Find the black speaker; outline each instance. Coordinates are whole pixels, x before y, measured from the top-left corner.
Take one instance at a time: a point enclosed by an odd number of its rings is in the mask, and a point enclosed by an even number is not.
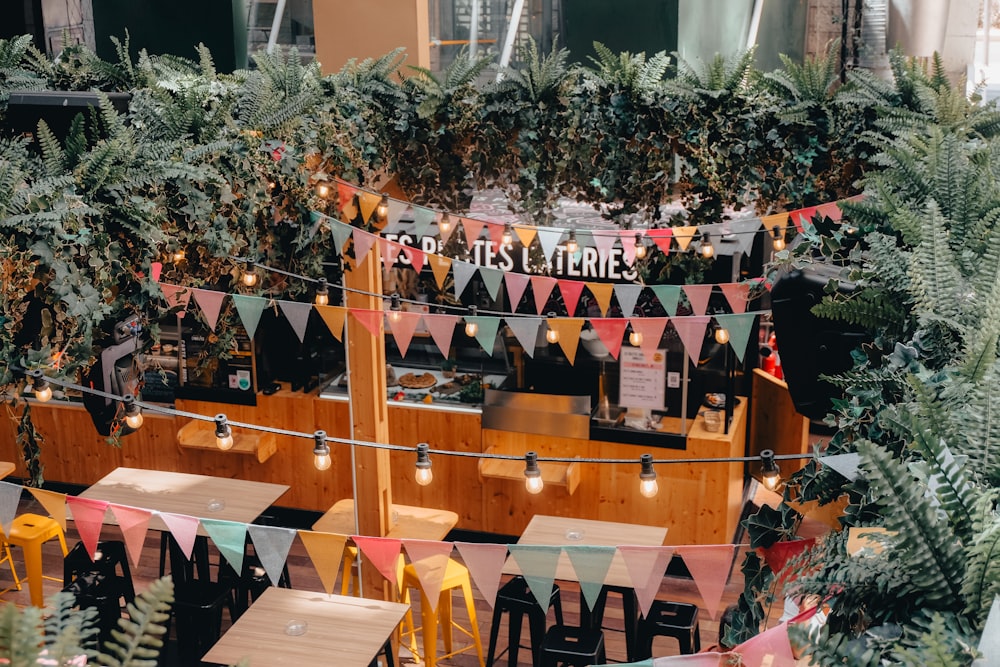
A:
[[[811,419],[818,420],[826,416],[832,405],[832,399],[841,395],[840,390],[831,383],[820,379],[820,375],[833,375],[850,369],[853,365],[851,351],[870,339],[864,329],[838,320],[823,319],[813,314],[810,309],[822,300],[829,280],[841,277],[839,268],[821,264],[815,264],[783,274],[776,280],[771,291],[772,313],[775,335],[783,372],[793,404],[799,413]],[[852,282],[840,281],[838,291],[845,295],[853,293],[857,288]]]

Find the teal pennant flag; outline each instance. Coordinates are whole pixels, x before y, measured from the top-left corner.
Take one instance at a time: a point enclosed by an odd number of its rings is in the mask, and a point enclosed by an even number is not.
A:
[[[718,314],[714,315],[719,326],[726,329],[729,334],[729,344],[742,364],[756,318],[755,313],[741,313],[739,314]]]
[[[232,521],[202,518],[200,522],[216,546],[237,573],[242,573],[243,562],[247,532],[247,524]]]
[[[233,294],[232,298],[238,314],[245,329],[249,337],[253,338],[264,308],[266,307],[267,301],[265,298],[243,295]]]
[[[666,312],[667,316],[672,317],[676,315],[681,289],[680,285],[651,285],[650,288]]]
[[[486,353],[492,356],[496,338],[498,332],[501,319],[497,317],[475,316],[464,316],[463,319],[468,323],[472,323],[476,324],[478,328],[475,337],[477,341]]]
[[[549,602],[562,547],[557,546],[521,545],[513,544],[507,546],[511,556],[517,564],[529,587],[540,606],[547,613]]]
[[[606,576],[617,549],[613,546],[585,545],[563,546],[579,580],[581,589],[589,608],[593,610],[598,600]]]

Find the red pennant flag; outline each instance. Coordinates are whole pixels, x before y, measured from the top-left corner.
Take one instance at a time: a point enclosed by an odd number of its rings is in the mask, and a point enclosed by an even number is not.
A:
[[[617,360],[621,349],[624,333],[628,325],[628,320],[620,318],[591,318],[590,321],[592,327],[612,357]]]
[[[396,262],[399,254],[404,246],[394,241],[379,237],[378,240],[380,246],[381,258],[383,263],[383,267],[387,270],[392,268]]]
[[[139,561],[152,512],[148,510],[121,505],[111,504],[110,507],[123,534],[126,548],[130,560],[134,568],[139,568]]]
[[[75,525],[88,553],[93,560],[103,524],[105,513],[109,503],[105,501],[94,500],[75,496],[67,496],[66,500],[68,507],[72,514]]]
[[[665,254],[669,254],[671,245],[672,231],[669,227],[665,229],[651,229],[647,231],[647,237],[651,239],[658,248]]]
[[[467,247],[470,249],[474,246],[481,234],[482,229],[485,223],[482,221],[470,218],[462,218],[462,221],[465,231]]]
[[[811,221],[817,210],[816,206],[796,210],[791,212],[791,218],[798,231],[802,232],[804,228],[804,224]]]
[[[567,316],[572,317],[574,316],[581,294],[587,283],[579,281],[560,279],[558,282],[559,287],[567,312]]]
[[[425,263],[425,253],[421,250],[417,248],[408,246],[403,246],[402,249],[404,253],[414,270],[419,274],[422,270]]]
[[[392,538],[361,536],[350,536],[362,552],[383,576],[389,581],[398,585],[397,576],[397,562],[400,556],[401,540]]]
[[[821,205],[816,208],[817,212],[826,217],[834,221],[838,221],[842,219],[843,214],[837,202],[833,202]]]
[[[342,181],[338,181],[337,186],[339,209],[341,211],[351,203],[356,192],[358,189]]]
[[[360,309],[352,309],[348,311],[359,322],[374,336],[379,338],[384,334],[381,327],[383,311]]]
[[[803,539],[777,542],[769,547],[760,549],[765,560],[773,573],[777,574],[781,573],[780,579],[784,581],[788,573],[781,572],[789,561],[808,549],[812,548],[815,544],[816,538]]]
[[[505,226],[500,223],[487,222],[487,229],[491,242],[491,246],[494,253],[499,253],[499,249],[501,245]]]
[[[151,277],[154,282],[159,282],[162,271],[162,262],[151,262]]]

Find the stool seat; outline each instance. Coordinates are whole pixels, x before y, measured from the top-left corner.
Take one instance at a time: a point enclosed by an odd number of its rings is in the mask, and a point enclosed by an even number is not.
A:
[[[646,617],[640,622],[639,635],[636,648],[636,660],[644,660],[652,657],[652,645],[656,636],[668,636],[678,640],[681,655],[697,653],[701,649],[698,619],[698,607],[692,604],[662,600],[654,600]]]
[[[589,628],[581,628],[562,625],[555,625],[548,630],[542,643],[542,667],[557,667],[561,665],[570,665],[574,667],[585,667],[589,665],[603,665],[606,661],[603,632]]]
[[[435,667],[438,660],[475,648],[477,653],[480,667],[485,667],[481,641],[479,633],[470,576],[467,568],[453,559],[448,559],[436,608],[431,603],[429,598],[424,592],[414,567],[411,563],[403,568],[401,582],[404,604],[410,604],[410,589],[415,589],[421,592],[421,628],[424,648],[423,657],[427,667]],[[466,630],[452,620],[452,593],[453,589],[461,589],[469,618],[470,628]],[[452,628],[457,628],[473,640],[473,644],[458,650],[453,650],[452,637]],[[411,652],[417,655],[416,636],[417,628],[413,626],[412,613],[408,612],[404,622],[410,629],[403,634],[409,634]],[[436,654],[438,626],[440,621],[446,654],[441,657]]]
[[[44,605],[43,578],[62,582],[62,578],[43,576],[42,557],[42,543],[52,539],[58,539],[64,558],[68,552],[63,530],[60,524],[52,518],[30,513],[18,515],[13,521],[7,540],[11,546],[17,546],[22,548],[24,555],[27,581],[32,605],[40,607]]]
[[[171,611],[171,617],[177,618],[177,627],[176,631],[178,654],[184,665],[195,664],[221,638],[222,610],[231,600],[232,586],[222,583],[206,581],[190,581],[177,584],[174,590],[175,599]],[[165,636],[169,635],[169,619]]]
[[[499,589],[493,609],[489,646],[487,654],[487,665],[493,665],[502,615],[508,612],[508,667],[516,667],[520,643],[521,628],[524,615],[528,617],[530,641],[532,654],[532,664],[536,667],[540,664],[541,646],[546,630],[546,613],[537,601],[523,576],[516,575]],[[563,622],[560,592],[559,586],[554,584],[547,604],[554,609],[557,625]]]

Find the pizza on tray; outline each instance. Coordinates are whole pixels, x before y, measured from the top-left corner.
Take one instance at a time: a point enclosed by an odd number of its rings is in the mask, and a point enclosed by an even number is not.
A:
[[[424,373],[420,375],[416,375],[413,373],[407,373],[398,378],[399,385],[408,389],[423,389],[431,387],[435,385],[437,381],[434,375],[430,373]]]

